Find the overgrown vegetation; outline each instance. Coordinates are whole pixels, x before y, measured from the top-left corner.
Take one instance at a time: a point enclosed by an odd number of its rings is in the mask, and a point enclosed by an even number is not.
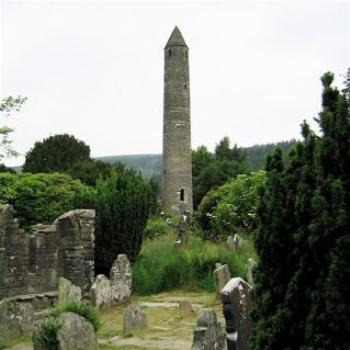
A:
[[[228,264],[233,276],[246,276],[246,265],[248,258],[254,257],[254,250],[252,242],[248,240],[247,245],[235,252],[229,249],[225,243],[216,243],[204,240],[193,233],[189,233],[189,240],[186,247],[180,249],[175,246],[176,236],[176,232],[169,232],[167,235],[159,237],[158,239],[144,242],[141,252],[133,268],[133,290],[139,294],[151,294],[178,288],[182,288],[188,290],[198,290],[215,291],[215,282],[213,276],[213,271],[217,262]]]
[[[58,343],[58,337],[57,337],[59,329],[62,327],[62,322],[59,316],[65,312],[71,312],[81,316],[90,322],[96,332],[101,328],[102,322],[97,310],[90,305],[86,303],[82,302],[72,302],[68,303],[59,305],[50,312],[48,316],[46,316],[40,324],[38,329],[37,340],[39,343],[48,346],[56,346]]]
[[[61,320],[55,317],[51,316],[52,317],[45,317],[41,323],[39,327],[37,340],[40,344],[48,346],[54,346],[58,344],[57,334],[59,330],[62,326],[62,324]]]
[[[100,317],[96,309],[90,305],[86,303],[82,302],[72,302],[64,304],[58,305],[50,314],[52,317],[57,318],[64,312],[71,312],[79,315],[84,318],[91,323],[96,333],[102,325]]]

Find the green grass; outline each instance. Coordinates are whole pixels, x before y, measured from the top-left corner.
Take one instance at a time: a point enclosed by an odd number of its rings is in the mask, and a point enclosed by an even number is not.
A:
[[[134,292],[140,295],[148,295],[179,288],[186,290],[193,291],[200,290],[211,291],[215,291],[215,283],[213,275],[213,271],[217,262],[228,265],[231,271],[232,277],[239,276],[246,278],[246,265],[248,258],[256,256],[255,254],[252,242],[248,240],[246,245],[237,251],[233,251],[228,249],[225,243],[215,243],[210,241],[206,241],[190,233],[188,243],[186,247],[180,249],[175,247],[176,236],[174,232],[170,232],[166,236],[162,236],[155,240],[147,241],[144,243],[140,254],[133,268],[133,288]]]

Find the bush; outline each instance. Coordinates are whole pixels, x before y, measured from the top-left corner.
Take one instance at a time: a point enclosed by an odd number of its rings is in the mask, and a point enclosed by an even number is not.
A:
[[[264,171],[259,171],[244,175],[240,175],[236,178],[231,180],[216,190],[210,192],[205,196],[196,213],[196,218],[197,222],[203,230],[205,239],[218,239],[236,232],[249,232],[253,231],[256,225],[257,208],[259,196],[257,191],[266,183],[266,175]]]
[[[96,333],[101,328],[102,324],[100,317],[96,309],[88,304],[83,302],[71,302],[64,304],[59,305],[49,314],[54,318],[58,318],[62,313],[67,312],[72,312],[77,314],[84,318],[91,323]]]
[[[189,232],[189,238],[188,245],[182,249],[175,248],[176,232],[174,231],[153,241],[146,241],[143,245],[141,252],[133,268],[133,289],[135,293],[147,295],[173,289],[180,288],[188,290],[198,290],[215,291],[215,283],[213,275],[213,271],[217,262],[228,265],[233,276],[240,276],[245,277],[246,273],[245,265],[246,265],[248,258],[256,256],[250,239],[245,247],[233,253],[232,250],[228,250],[226,244],[205,241]]]
[[[49,317],[44,318],[39,327],[38,336],[38,342],[44,345],[49,346],[57,345],[58,344],[57,333],[60,328],[61,328],[62,324],[61,320],[57,319],[58,318],[51,316],[47,316]]]
[[[51,224],[55,218],[67,211],[71,210],[82,204],[80,198],[87,198],[91,197],[92,189],[82,184],[77,180],[72,180],[69,175],[56,173],[50,174],[31,174],[27,173],[19,174],[0,173],[0,203],[3,204],[7,203],[13,205],[22,227],[27,228],[36,223]]]
[[[145,227],[144,234],[144,238],[149,239],[153,239],[157,238],[166,234],[169,228],[168,224],[167,223],[164,219],[157,217],[151,217],[147,222],[146,229]]]

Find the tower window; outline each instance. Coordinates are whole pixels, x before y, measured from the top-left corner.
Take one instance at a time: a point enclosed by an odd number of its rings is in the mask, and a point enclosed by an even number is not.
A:
[[[172,55],[172,51],[170,49],[168,52],[168,57],[171,57]]]
[[[187,84],[184,84],[184,89],[187,89]]]
[[[181,189],[180,192],[180,201],[184,201],[184,189]]]

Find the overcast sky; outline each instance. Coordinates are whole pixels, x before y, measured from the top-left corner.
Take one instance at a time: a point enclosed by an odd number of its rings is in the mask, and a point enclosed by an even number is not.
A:
[[[22,94],[29,99],[21,111],[5,121],[16,129],[13,135],[15,149],[23,156],[5,162],[9,165],[22,164],[24,155],[36,141],[58,133],[69,133],[89,144],[93,156],[151,153],[162,153],[163,73],[163,49],[174,26],[178,25],[190,49],[192,147],[203,144],[212,149],[222,137],[227,136],[240,146],[280,141],[299,137],[302,119],[312,121],[319,111],[321,87],[319,78],[326,70],[334,71],[339,85],[350,62],[350,2],[198,2],[192,3],[95,1],[26,2],[1,1],[1,96]]]

